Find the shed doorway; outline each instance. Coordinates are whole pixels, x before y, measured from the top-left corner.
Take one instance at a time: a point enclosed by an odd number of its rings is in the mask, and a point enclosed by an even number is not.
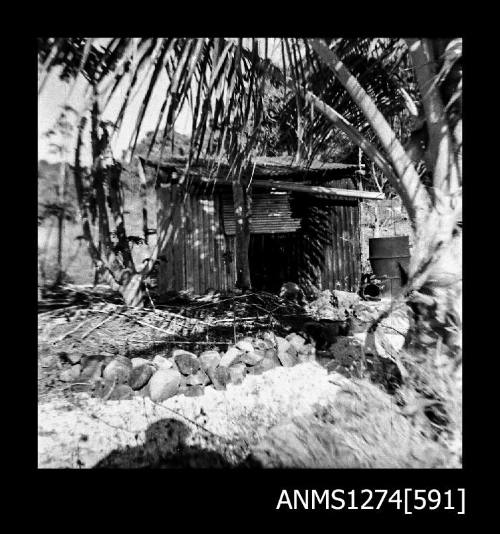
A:
[[[250,237],[249,254],[249,260],[252,285],[253,289],[260,291],[265,291],[273,293],[279,293],[282,283],[290,281],[293,282],[298,282],[298,265],[297,258],[299,243],[300,243],[299,232],[291,233],[252,233]]]

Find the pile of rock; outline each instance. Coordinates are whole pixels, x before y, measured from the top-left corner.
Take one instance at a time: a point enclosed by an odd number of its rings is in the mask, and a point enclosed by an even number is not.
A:
[[[345,320],[348,316],[352,315],[352,309],[360,300],[359,294],[355,293],[337,290],[324,290],[319,292],[313,301],[309,302],[305,308],[306,312],[314,319],[319,320],[323,319],[332,320]]]
[[[210,386],[218,390],[225,390],[228,383],[241,384],[247,374],[259,374],[279,366],[290,367],[300,363],[315,360],[315,348],[299,335],[292,333],[285,338],[266,333],[260,338],[245,338],[230,346],[224,354],[214,350],[207,350],[198,355],[181,349],[175,349],[168,357],[159,355],[150,360],[143,358],[129,358],[125,356],[83,356],[73,355],[70,361],[71,367],[61,373],[60,378],[65,381],[72,382],[85,388],[85,383],[98,396],[107,400],[120,400],[130,398],[137,395],[149,397],[157,403],[179,394],[190,396],[200,396],[204,394],[205,387]]]

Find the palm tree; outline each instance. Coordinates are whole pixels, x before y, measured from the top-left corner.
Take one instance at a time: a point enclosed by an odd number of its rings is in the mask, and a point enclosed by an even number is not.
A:
[[[111,137],[119,131],[132,95],[143,82],[148,89],[136,117],[128,151],[132,158],[153,91],[161,85],[164,98],[151,141],[151,148],[161,131],[163,147],[183,105],[189,105],[193,119],[187,168],[209,149],[215,167],[224,157],[229,163],[237,216],[238,285],[249,286],[248,255],[250,197],[245,169],[253,153],[263,148],[264,100],[267,82],[281,89],[289,110],[288,123],[295,131],[297,161],[312,159],[319,148],[333,142],[340,131],[377,167],[402,200],[412,222],[416,240],[404,295],[424,318],[431,316],[434,328],[448,329],[462,318],[457,299],[461,292],[461,96],[461,40],[415,39],[280,39],[164,38],[116,38],[102,44],[90,39],[41,39],[38,46],[41,66],[40,91],[51,71],[58,67],[62,79],[75,80],[81,73],[89,83],[88,113],[91,119],[93,189],[99,217],[99,237],[103,253],[93,244],[84,197],[80,151],[87,115],[82,116],[74,166],[74,171],[86,239],[93,259],[111,283],[122,289],[127,304],[141,304],[140,280],[152,269],[155,254],[141,271],[134,267],[125,233],[119,194],[119,164],[103,159]],[[109,183],[119,248],[112,244],[103,183]],[[113,124],[104,124],[100,118],[112,98],[120,94],[120,109]],[[169,232],[159,232],[157,250],[163,248]]]

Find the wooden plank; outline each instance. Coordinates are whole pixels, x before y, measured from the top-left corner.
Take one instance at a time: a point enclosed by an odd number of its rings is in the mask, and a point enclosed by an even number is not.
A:
[[[190,195],[186,200],[185,207],[186,224],[185,231],[185,240],[184,245],[186,277],[186,289],[194,292],[193,269],[193,249],[192,245],[193,237],[193,228],[192,205],[196,200],[195,196]]]
[[[354,207],[348,207],[346,213],[346,217],[349,228],[348,254],[349,277],[348,282],[348,291],[353,291],[355,280],[355,273],[354,250],[354,228],[352,214]]]
[[[282,191],[291,191],[327,197],[360,198],[379,200],[384,200],[385,196],[379,192],[374,192],[337,188],[318,186],[314,186],[289,182],[269,180],[254,180],[251,185],[255,188],[270,189],[274,189]]]
[[[214,195],[213,200],[213,206],[212,225],[213,229],[212,238],[213,258],[214,262],[214,270],[213,277],[214,283],[213,287],[221,291],[222,287],[220,277],[220,267],[219,260],[220,256],[218,248],[218,219],[216,209],[216,199]]]
[[[215,243],[214,243],[216,270],[217,268],[217,283],[216,288],[222,291],[226,291],[225,272],[222,257],[224,244],[223,237],[220,226],[220,200],[219,195],[215,194],[214,197],[214,224],[215,230],[214,237]]]
[[[148,242],[148,221],[147,198],[147,184],[146,177],[142,163],[140,158],[137,158],[137,166],[138,174],[140,182],[140,197],[142,206],[143,224],[143,232],[146,245]]]
[[[199,245],[198,249],[199,269],[199,293],[202,294],[206,289],[206,284],[205,275],[206,271],[205,246],[204,217],[204,211],[201,202],[198,202],[198,221],[200,229],[199,234]]]
[[[351,220],[352,236],[352,267],[353,276],[352,287],[352,291],[356,291],[359,289],[360,271],[359,273],[361,259],[359,253],[359,227],[357,223],[357,212],[360,210],[358,205],[351,208],[350,211]]]
[[[193,280],[194,292],[198,294],[200,293],[200,256],[200,232],[199,209],[199,199],[197,196],[192,206],[193,220],[194,229],[193,232]]]
[[[355,243],[355,250],[356,280],[355,287],[358,291],[361,277],[361,218],[360,207],[359,202],[353,214],[354,216],[354,224],[356,240]]]
[[[343,230],[342,234],[343,256],[343,273],[342,282],[344,290],[349,291],[351,273],[350,238],[350,228],[348,216],[348,206],[342,206],[342,214]]]
[[[215,237],[216,233],[215,222],[215,203],[213,197],[210,197],[208,205],[209,210],[208,213],[208,235],[209,257],[209,263],[210,267],[209,276],[209,286],[215,289],[218,288],[218,278],[217,274],[218,268],[216,261],[215,252]]]
[[[182,290],[182,272],[183,264],[181,257],[182,250],[179,246],[181,231],[181,227],[182,223],[181,218],[180,196],[177,185],[173,193],[173,204],[174,216],[173,245],[172,249],[173,253],[173,287],[176,292]]]
[[[202,229],[202,255],[203,275],[202,279],[203,283],[202,294],[208,289],[210,285],[209,278],[210,262],[209,253],[209,230],[208,225],[209,225],[207,209],[207,200],[205,197],[200,204],[201,211]]]
[[[173,259],[172,248],[173,220],[174,216],[172,202],[172,193],[171,188],[159,188],[157,194],[157,213],[158,241],[160,248],[159,256],[164,256],[165,261],[161,262],[160,275],[160,292],[164,292],[172,289]]]
[[[341,262],[341,266],[339,275],[340,287],[341,290],[345,290],[346,263],[346,245],[345,240],[346,236],[345,221],[345,213],[344,206],[339,206],[340,229],[339,236],[339,250]]]
[[[336,219],[336,207],[333,207],[330,216],[330,222],[332,235],[331,254],[331,271],[330,278],[328,282],[329,289],[334,289],[337,275],[338,268],[337,255],[337,245],[338,245],[336,236],[337,236],[338,227]]]
[[[342,244],[341,238],[342,232],[341,207],[336,205],[335,210],[335,224],[336,228],[335,235],[336,247],[335,256],[336,266],[335,271],[335,289],[341,289],[341,282],[343,263],[341,250]]]

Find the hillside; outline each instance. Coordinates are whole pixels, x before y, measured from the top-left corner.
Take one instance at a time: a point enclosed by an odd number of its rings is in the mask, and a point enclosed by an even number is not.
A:
[[[56,276],[57,226],[58,196],[60,177],[60,164],[40,160],[38,166],[38,285],[50,284]],[[94,283],[94,270],[86,249],[85,243],[81,237],[82,231],[78,215],[76,191],[73,179],[69,171],[66,184],[66,220],[64,228],[63,249],[63,267],[66,281],[81,284]],[[125,219],[128,235],[142,236],[142,205],[139,195],[140,185],[137,171],[133,165],[125,164],[121,175],[125,200]],[[186,155],[189,145],[189,137],[175,132],[172,149],[172,137],[168,136],[168,142],[164,151],[164,157]],[[139,263],[150,254],[151,247],[155,245],[155,235],[149,237],[149,245],[133,245],[134,260]],[[155,197],[151,193],[147,198],[148,210],[148,226],[156,229]],[[153,132],[149,132],[137,146],[136,154],[146,156]],[[150,157],[159,157],[161,144],[156,142]],[[93,236],[97,235],[97,227],[93,226]]]

